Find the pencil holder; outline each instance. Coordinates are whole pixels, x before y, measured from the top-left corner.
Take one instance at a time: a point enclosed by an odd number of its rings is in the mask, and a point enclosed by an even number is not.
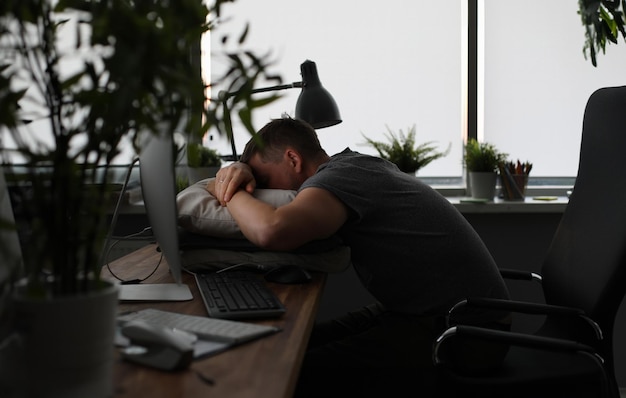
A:
[[[511,174],[507,172],[505,173],[500,173],[502,190],[502,195],[504,200],[525,200],[525,193],[528,181],[528,175],[524,174]]]

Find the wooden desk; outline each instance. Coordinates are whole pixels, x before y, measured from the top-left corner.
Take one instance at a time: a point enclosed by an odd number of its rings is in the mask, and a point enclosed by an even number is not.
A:
[[[164,372],[126,362],[118,358],[114,371],[115,397],[215,397],[232,398],[265,397],[269,398],[292,397],[307,342],[313,325],[326,278],[326,274],[314,273],[312,282],[302,285],[292,285],[268,284],[287,308],[286,314],[278,319],[258,321],[260,323],[278,326],[283,330],[273,335],[238,346],[211,357],[194,361],[189,369],[178,372]],[[147,276],[159,261],[160,255],[154,245],[149,245],[111,263],[111,270],[124,279],[141,278]],[[207,315],[199,292],[192,275],[184,274],[183,280],[189,287],[194,297],[192,301],[180,302],[120,303],[120,312],[149,307],[195,315]],[[165,283],[173,281],[164,259],[156,273],[144,283]],[[203,381],[199,374],[214,380],[213,386]],[[104,267],[102,276],[112,277]]]

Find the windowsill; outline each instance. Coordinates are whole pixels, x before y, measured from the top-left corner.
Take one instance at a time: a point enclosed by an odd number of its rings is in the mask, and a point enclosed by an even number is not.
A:
[[[534,191],[522,201],[514,201],[495,198],[493,201],[481,203],[472,203],[470,197],[464,196],[465,190],[460,188],[442,192],[442,189],[436,189],[440,192],[462,213],[528,213],[562,213],[569,201],[567,195],[547,195],[542,191]],[[131,198],[129,202],[123,203],[119,210],[121,214],[144,214],[145,210],[143,202],[140,198]]]
[[[465,197],[446,197],[460,212],[465,214],[488,213],[562,213],[565,209],[569,201],[568,196],[551,196],[537,195],[535,196],[527,196],[524,200],[514,201],[501,199],[497,198],[493,201],[481,203],[475,203],[471,202],[471,198]]]
[[[470,198],[467,193],[465,186],[448,184],[429,184],[449,200],[457,209],[466,214],[493,213],[563,213],[569,201],[568,197],[572,189],[571,180],[566,178],[559,182],[559,178],[552,178],[558,184],[554,185],[544,184],[531,185],[527,187],[525,200],[515,201],[501,199],[497,197],[492,201],[484,203],[472,203]],[[500,193],[499,185],[496,190],[496,196]]]
[[[432,184],[431,186],[448,199],[461,213],[470,214],[491,213],[495,214],[500,213],[562,213],[568,202],[568,192],[572,190],[571,186],[532,186],[527,188],[526,197],[524,201],[510,201],[496,198],[492,201],[484,203],[472,203],[470,197],[466,195],[466,190],[464,186],[454,185]],[[141,196],[141,190],[138,186],[127,191],[128,200],[124,201],[119,209],[121,214],[144,214],[145,210]],[[501,191],[498,186],[496,192]]]

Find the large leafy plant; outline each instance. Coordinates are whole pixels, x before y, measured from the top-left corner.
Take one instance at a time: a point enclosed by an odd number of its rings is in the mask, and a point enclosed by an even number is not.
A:
[[[579,14],[585,30],[585,42],[583,50],[585,57],[589,56],[593,65],[597,67],[597,55],[600,51],[604,54],[607,43],[612,43],[617,44],[620,34],[626,41],[626,16],[624,11],[626,10],[626,0],[579,0]]]
[[[69,294],[90,290],[98,284],[101,248],[107,227],[106,217],[110,204],[111,163],[125,145],[140,151],[138,136],[142,134],[171,134],[176,130],[185,132],[196,140],[213,125],[222,123],[218,105],[212,105],[207,112],[209,123],[202,124],[205,90],[197,60],[201,35],[215,26],[223,1],[218,0],[209,8],[200,0],[161,1],[101,0],[3,0],[0,5],[0,156],[5,170],[10,177],[14,204],[24,217],[21,221],[28,250],[24,251],[25,272],[31,294],[42,296]],[[238,84],[245,86],[250,72],[263,75],[266,62],[250,53],[242,56],[234,52],[228,55],[233,64],[224,79],[239,77]],[[243,63],[241,59],[252,59],[255,64]],[[239,101],[247,102],[243,93]]]
[[[408,172],[416,172],[433,161],[447,155],[449,148],[444,152],[437,151],[437,147],[432,142],[428,142],[417,144],[416,139],[416,128],[414,124],[406,134],[400,129],[396,134],[387,126],[388,133],[385,136],[389,142],[377,141],[365,136],[366,143],[376,149],[380,157],[390,161],[398,166],[401,171]]]

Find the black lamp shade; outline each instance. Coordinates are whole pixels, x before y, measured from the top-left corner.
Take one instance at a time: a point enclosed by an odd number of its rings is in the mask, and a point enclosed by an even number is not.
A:
[[[302,90],[297,101],[295,113],[297,119],[303,120],[309,123],[313,128],[317,129],[336,125],[342,121],[335,101],[331,95],[322,85],[318,76],[316,65],[313,61],[308,60],[301,64],[302,86]]]

